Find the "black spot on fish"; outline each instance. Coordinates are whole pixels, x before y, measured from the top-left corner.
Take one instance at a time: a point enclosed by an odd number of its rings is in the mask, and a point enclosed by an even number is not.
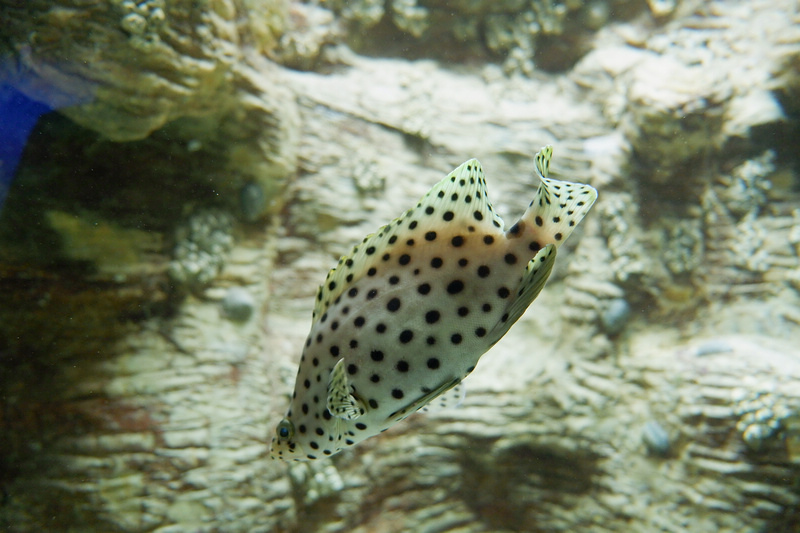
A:
[[[457,294],[461,292],[464,288],[464,283],[460,280],[453,280],[448,284],[447,289],[448,294]]]
[[[408,329],[402,331],[398,337],[401,343],[406,344],[408,343],[412,340],[414,335],[413,331],[412,331]]]

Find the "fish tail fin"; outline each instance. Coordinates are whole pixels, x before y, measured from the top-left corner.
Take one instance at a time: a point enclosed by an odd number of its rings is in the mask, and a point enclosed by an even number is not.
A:
[[[535,168],[540,181],[536,195],[520,221],[532,231],[534,241],[542,247],[548,244],[559,245],[565,241],[591,208],[597,198],[597,191],[589,185],[556,180],[547,177],[553,150],[551,146],[545,146],[535,155]],[[513,226],[509,232],[515,232]]]

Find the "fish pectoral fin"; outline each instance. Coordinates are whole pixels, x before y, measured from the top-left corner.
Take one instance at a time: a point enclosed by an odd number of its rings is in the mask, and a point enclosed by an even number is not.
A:
[[[557,247],[553,244],[549,244],[540,250],[533,259],[529,261],[512,301],[507,308],[507,315],[504,321],[498,323],[489,334],[488,340],[493,344],[503,337],[515,322],[519,319],[543,288],[551,273],[557,254]]]
[[[415,400],[406,406],[390,414],[387,418],[387,422],[396,422],[405,418],[430,402],[430,401],[446,392],[459,384],[462,378],[453,378]]]
[[[351,388],[346,373],[346,369],[344,363],[344,357],[336,363],[330,375],[327,392],[327,409],[333,416],[348,420],[353,420],[358,418],[363,415],[366,411],[364,404],[351,393]]]

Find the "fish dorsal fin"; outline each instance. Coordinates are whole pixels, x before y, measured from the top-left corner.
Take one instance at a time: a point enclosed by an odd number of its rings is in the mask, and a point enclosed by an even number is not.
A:
[[[470,159],[451,172],[422,197],[415,207],[406,211],[402,215],[365,238],[337,263],[318,290],[313,317],[321,316],[336,299],[346,292],[351,284],[368,274],[371,268],[380,268],[387,254],[387,261],[397,261],[400,254],[394,253],[398,247],[407,248],[409,240],[420,242],[435,240],[438,235],[445,234],[449,237],[460,233],[465,236],[472,232],[497,234],[503,232],[503,221],[494,211],[487,194],[484,174],[478,159]]]
[[[364,404],[352,395],[344,363],[344,357],[337,362],[331,373],[328,384],[327,395],[327,409],[333,416],[348,420],[353,420],[358,418],[363,415],[366,411]]]
[[[540,181],[536,196],[521,219],[531,225],[537,235],[538,242],[559,244],[565,241],[588,212],[597,198],[597,191],[589,185],[558,180],[547,178],[550,160],[552,156],[553,150],[551,146],[545,146],[535,155],[535,168]]]
[[[454,378],[443,383],[439,386],[415,400],[406,406],[390,414],[387,418],[386,422],[393,423],[401,420],[412,414],[429,403],[434,399],[445,393],[457,385],[461,382],[461,378]]]
[[[493,344],[503,337],[514,323],[519,319],[543,288],[552,271],[557,253],[556,245],[550,244],[540,250],[533,259],[528,262],[524,273],[516,289],[513,300],[510,302],[502,319],[489,334],[488,339]]]
[[[469,233],[477,231],[497,233],[503,230],[503,220],[494,210],[488,197],[485,176],[480,163],[477,159],[470,159],[459,166],[427,192],[413,210],[420,213],[418,217],[421,230],[426,232],[430,230],[453,228],[453,233],[457,230]]]

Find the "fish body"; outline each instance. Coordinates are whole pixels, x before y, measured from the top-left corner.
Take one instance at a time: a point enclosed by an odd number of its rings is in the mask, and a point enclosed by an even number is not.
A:
[[[291,405],[272,438],[271,457],[285,460],[310,460],[330,456],[388,428],[453,388],[474,369],[480,357],[508,331],[542,289],[552,269],[558,249],[596,201],[597,192],[591,186],[546,178],[552,149],[546,146],[535,156],[540,188],[523,216],[508,231],[492,207],[480,163],[475,158],[465,162],[436,184],[414,207],[361,242],[331,270],[317,294],[312,327],[303,349]]]

